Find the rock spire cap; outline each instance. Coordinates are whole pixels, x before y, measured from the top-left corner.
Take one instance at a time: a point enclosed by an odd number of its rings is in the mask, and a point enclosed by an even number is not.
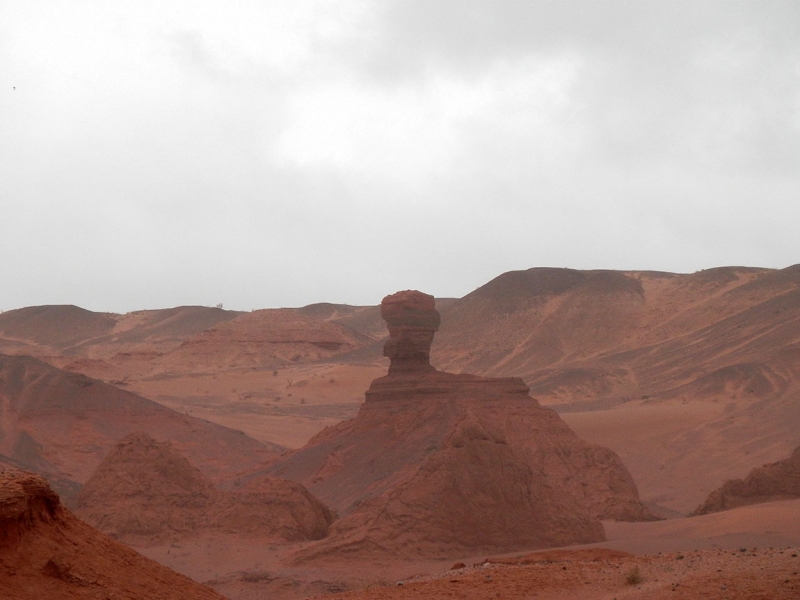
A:
[[[435,370],[430,364],[430,350],[434,335],[440,324],[440,316],[435,307],[435,300],[433,296],[414,290],[405,290],[385,297],[381,304],[381,316],[387,323],[390,337],[384,346],[384,356],[390,358],[389,374]]]

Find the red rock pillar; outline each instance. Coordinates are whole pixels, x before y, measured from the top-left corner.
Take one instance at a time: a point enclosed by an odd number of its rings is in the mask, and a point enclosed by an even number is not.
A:
[[[384,355],[390,359],[389,375],[431,371],[435,370],[430,363],[430,350],[434,335],[440,324],[440,316],[435,307],[435,300],[433,296],[412,290],[408,290],[395,293],[384,298],[381,304],[381,316],[387,322],[390,338],[384,345]]]

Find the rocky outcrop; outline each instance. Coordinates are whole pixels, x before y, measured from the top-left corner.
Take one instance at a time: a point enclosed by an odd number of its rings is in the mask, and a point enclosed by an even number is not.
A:
[[[39,600],[46,598],[72,599],[95,597],[144,600],[167,599],[222,599],[214,591],[188,579],[112,540],[78,519],[61,505],[59,498],[42,477],[25,471],[9,469],[0,471],[0,597],[22,600]]]
[[[434,370],[430,363],[430,350],[434,335],[440,324],[440,316],[435,307],[435,300],[433,296],[413,291],[402,291],[384,298],[381,304],[381,315],[388,327],[390,337],[384,346],[384,356],[390,358],[389,374],[429,372]]]
[[[372,382],[357,418],[322,431],[303,448],[281,459],[268,472],[297,480],[344,517],[332,526],[330,536],[299,554],[298,561],[319,558],[330,553],[436,557],[473,552],[495,552],[601,541],[605,538],[600,519],[638,520],[652,518],[639,502],[635,484],[619,458],[609,450],[579,440],[555,412],[542,407],[528,395],[528,387],[518,378],[492,379],[439,372],[429,364],[430,344],[440,319],[431,297],[412,290],[386,297],[381,306],[391,334],[384,351],[391,361],[388,375]]]
[[[234,490],[218,490],[211,481],[167,443],[157,441],[144,433],[134,433],[122,440],[102,462],[76,498],[76,512],[89,523],[115,538],[136,544],[146,544],[175,539],[213,530],[249,534],[265,539],[296,541],[323,538],[333,518],[330,512],[299,483],[272,477],[256,478]]]
[[[798,446],[789,458],[753,469],[745,479],[734,479],[726,481],[721,487],[711,493],[705,501],[694,511],[693,515],[701,515],[759,503],[781,500],[800,498],[800,446]]]

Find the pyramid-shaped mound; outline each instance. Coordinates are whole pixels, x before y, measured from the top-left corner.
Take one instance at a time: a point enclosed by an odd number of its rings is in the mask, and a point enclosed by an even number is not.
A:
[[[221,530],[256,535],[263,538],[290,541],[318,539],[327,535],[329,525],[333,520],[331,513],[299,483],[275,478],[262,477],[254,479],[235,491],[220,490],[205,476],[168,443],[157,441],[143,433],[134,433],[121,440],[102,462],[78,495],[76,502],[76,512],[89,523],[115,538],[135,543],[150,543],[179,538],[211,530]]]
[[[303,448],[279,460],[268,472],[302,482],[308,489],[344,517],[332,526],[329,537],[303,553],[304,558],[332,552],[435,556],[484,551],[496,552],[601,541],[605,538],[600,519],[638,520],[652,518],[640,503],[634,482],[618,457],[611,450],[588,444],[576,436],[554,411],[544,408],[528,395],[528,387],[518,378],[495,379],[439,372],[429,364],[430,346],[440,320],[432,297],[412,290],[391,295],[382,301],[382,313],[391,334],[383,352],[392,360],[388,375],[374,381],[356,418],[322,431]]]
[[[21,600],[96,598],[117,598],[121,600],[201,600],[222,599],[217,593],[143,556],[102,534],[77,518],[62,506],[59,498],[41,476],[15,469],[0,470],[0,597]]]

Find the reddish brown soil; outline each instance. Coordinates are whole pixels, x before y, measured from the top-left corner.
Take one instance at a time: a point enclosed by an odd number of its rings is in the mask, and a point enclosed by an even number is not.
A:
[[[376,554],[355,560],[337,555],[328,555],[327,560],[314,564],[290,564],[299,547],[295,544],[274,545],[254,544],[252,538],[230,534],[182,541],[157,547],[140,548],[141,552],[196,580],[211,586],[232,599],[247,600],[267,597],[286,600],[334,591],[370,589],[427,574],[442,573],[458,562],[469,565],[482,564],[488,555],[454,555],[445,560],[407,560]],[[782,548],[800,546],[800,500],[755,505],[703,516],[652,522],[603,522],[608,541],[580,549],[591,552],[613,550],[639,556],[706,550],[738,551],[742,548]],[[557,556],[565,550],[550,550],[535,555]]]
[[[408,580],[388,585],[372,585],[363,590],[318,597],[334,599],[419,599],[442,598],[479,599],[493,598],[553,600],[579,598],[588,600],[657,599],[703,599],[710,598],[788,600],[800,597],[800,560],[797,548],[767,549],[748,548],[740,550],[696,551],[664,554],[655,556],[619,556],[618,552],[607,551],[547,553],[541,556],[529,555],[516,560],[490,561],[480,565],[447,571],[434,576]]]

